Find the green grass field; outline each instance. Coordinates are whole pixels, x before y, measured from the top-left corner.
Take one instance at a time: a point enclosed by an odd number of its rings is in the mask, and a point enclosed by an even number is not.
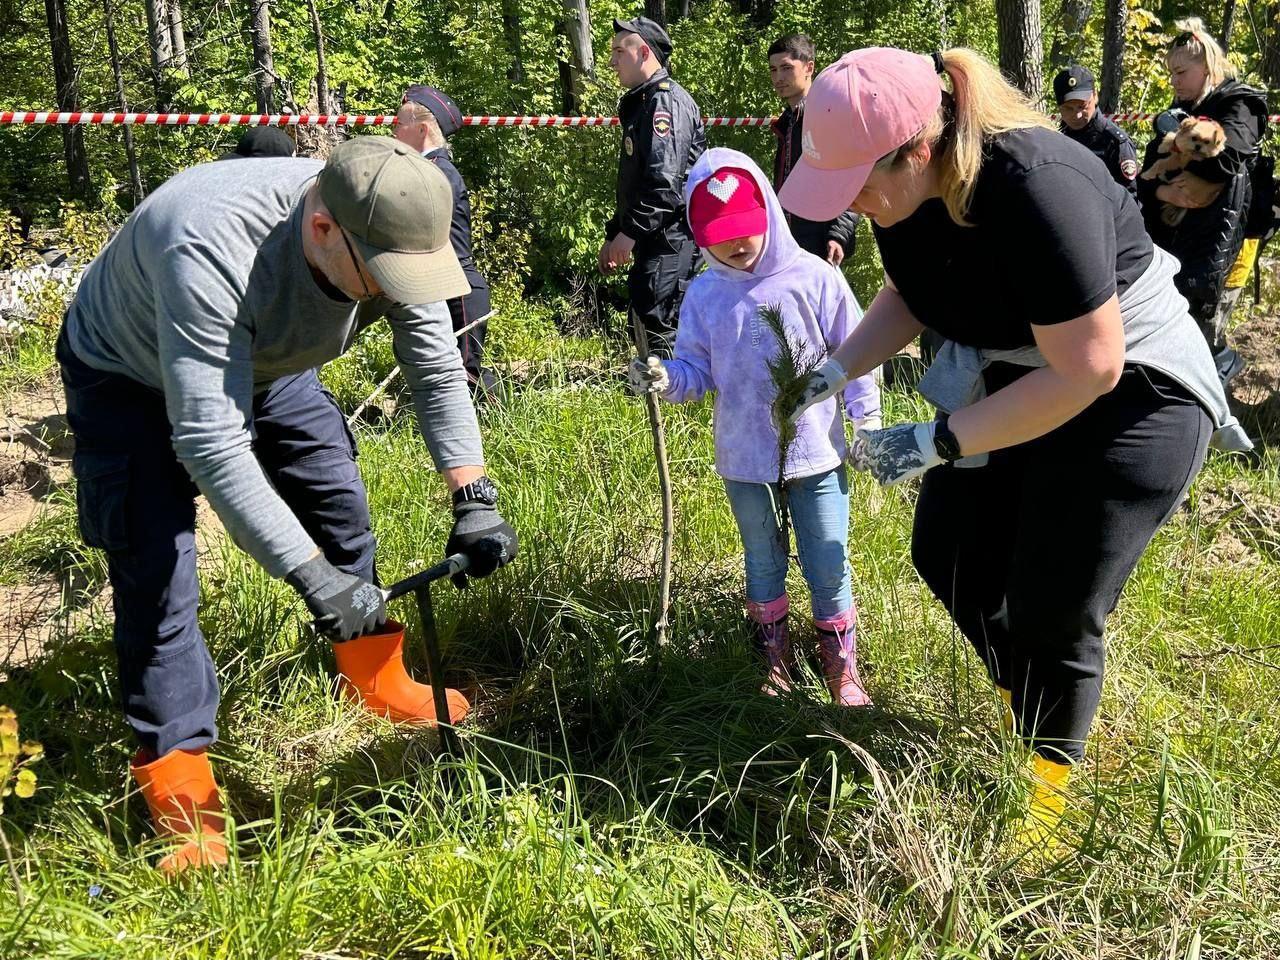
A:
[[[864,475],[854,478],[851,546],[864,673],[877,706],[857,713],[833,709],[816,677],[786,698],[763,697],[740,604],[740,546],[712,461],[709,404],[665,409],[678,509],[671,642],[654,657],[648,645],[659,541],[659,498],[644,405],[621,389],[622,347],[538,338],[524,329],[497,331],[505,361],[534,360],[538,374],[482,416],[490,469],[501,485],[503,510],[523,538],[517,563],[462,593],[441,585],[434,594],[451,678],[478,701],[458,759],[438,759],[432,733],[404,733],[334,701],[330,651],[309,636],[301,603],[227,543],[204,572],[201,619],[225,691],[215,763],[236,821],[235,859],[225,872],[168,883],[151,868],[157,852],[126,768],[132,745],[116,705],[109,615],[85,599],[103,585],[102,560],[78,546],[71,490],[59,490],[40,520],[0,543],[0,584],[74,570],[80,611],[32,664],[9,670],[0,695],[47,750],[34,799],[7,799],[2,828],[13,852],[12,872],[0,867],[0,957],[176,958],[518,957],[1273,958],[1280,955],[1280,538],[1275,447],[1252,463],[1213,454],[1187,505],[1151,545],[1110,624],[1108,676],[1087,762],[1075,777],[1067,841],[1050,863],[1020,858],[1010,836],[1022,796],[1018,750],[1000,738],[995,698],[975,657],[915,575],[908,554],[914,488],[882,490]],[[386,581],[439,557],[449,522],[446,495],[404,404],[399,413],[357,431]],[[351,409],[388,368],[386,342],[375,338],[325,373],[342,403]],[[10,360],[9,388],[39,374],[48,352],[32,346]],[[888,420],[923,415],[918,397],[887,394]],[[416,671],[424,671],[411,602],[394,608],[410,625]],[[793,617],[802,651],[812,646],[802,618]]]

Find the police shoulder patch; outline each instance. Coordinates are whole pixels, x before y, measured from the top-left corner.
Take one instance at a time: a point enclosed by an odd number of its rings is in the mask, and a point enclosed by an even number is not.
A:
[[[668,136],[672,128],[672,116],[669,112],[663,111],[655,111],[653,118],[653,130],[655,134],[661,137]]]
[[[1133,180],[1137,174],[1137,162],[1133,159],[1125,159],[1121,161],[1120,168],[1122,175],[1127,179]]]

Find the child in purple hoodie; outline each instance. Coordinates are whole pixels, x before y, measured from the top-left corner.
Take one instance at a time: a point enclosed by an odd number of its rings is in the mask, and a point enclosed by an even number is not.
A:
[[[770,183],[749,156],[720,147],[706,151],[689,173],[685,194],[690,224],[707,268],[692,281],[682,305],[673,360],[634,359],[629,377],[636,392],[655,391],[671,402],[687,402],[716,391],[713,421],[717,472],[721,475],[744,543],[747,609],[767,664],[766,693],[788,690],[793,661],[786,620],[790,604],[784,588],[789,556],[780,538],[777,519],[778,437],[771,410],[775,390],[765,363],[779,351],[776,339],[760,318],[760,307],[781,306],[785,329],[822,356],[843,342],[861,319],[861,309],[839,270],[796,245]],[[788,451],[784,472],[802,572],[808,584],[825,677],[835,702],[850,707],[870,704],[856,664],[856,617],[847,552],[849,517],[845,429],[837,396],[808,408],[797,423],[797,438]],[[843,410],[857,427],[879,427],[879,389],[871,376],[852,381],[843,392]]]

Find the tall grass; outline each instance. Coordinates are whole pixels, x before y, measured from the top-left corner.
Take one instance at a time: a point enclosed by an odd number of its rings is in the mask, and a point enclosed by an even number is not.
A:
[[[559,376],[554,355],[543,376],[482,413],[490,470],[502,486],[502,509],[521,534],[521,556],[512,567],[463,591],[439,587],[435,598],[449,674],[478,704],[459,758],[438,758],[431,733],[398,731],[335,700],[328,652],[305,633],[301,604],[228,544],[203,575],[201,620],[225,690],[216,765],[236,821],[235,859],[223,874],[167,884],[153,869],[149,825],[126,776],[129,742],[117,710],[108,613],[92,608],[84,625],[61,633],[38,662],[9,672],[0,693],[47,748],[38,794],[5,815],[27,906],[0,880],[0,957],[462,957],[1271,958],[1280,932],[1280,840],[1275,825],[1280,679],[1280,559],[1239,520],[1214,513],[1212,493],[1233,485],[1265,504],[1274,493],[1278,467],[1272,451],[1254,468],[1214,454],[1187,507],[1157,536],[1113,616],[1104,700],[1058,859],[1037,865],[1015,859],[1005,825],[1021,799],[1018,769],[998,734],[996,704],[979,663],[913,574],[908,554],[913,488],[882,490],[861,474],[853,477],[850,553],[860,605],[866,679],[878,706],[868,711],[838,710],[812,674],[787,696],[763,697],[739,607],[741,548],[712,463],[709,403],[669,408],[667,423],[678,508],[672,640],[655,661],[644,642],[659,558],[656,490],[645,415],[607,371],[593,379]],[[438,557],[449,526],[447,498],[406,409],[357,433],[387,581]],[[0,553],[9,581],[40,563],[90,563],[71,546],[70,503]],[[336,391],[351,406],[382,373],[376,356]],[[921,415],[917,397],[888,394],[888,421]],[[1244,545],[1228,562],[1218,555],[1228,534]],[[408,603],[396,615],[418,628]]]

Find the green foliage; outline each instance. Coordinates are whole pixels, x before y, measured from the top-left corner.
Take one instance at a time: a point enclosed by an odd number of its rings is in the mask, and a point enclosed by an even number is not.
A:
[[[28,799],[34,796],[38,777],[29,767],[43,755],[43,745],[36,741],[20,741],[17,714],[9,707],[0,703],[0,815],[4,810],[4,800],[11,795],[21,799]]]
[[[809,375],[819,368],[824,358],[799,336],[787,330],[780,305],[770,304],[759,307],[759,319],[772,335],[777,348],[776,353],[767,360],[766,364],[775,394],[772,402],[773,418],[778,438],[779,485],[781,486],[787,459],[797,434],[796,425],[788,415],[803,394]]]
[[[556,27],[563,10],[559,0],[535,0],[518,4],[522,78],[510,80],[512,61],[500,0],[381,0],[377,3],[320,5],[330,87],[348,112],[392,111],[405,85],[431,81],[452,92],[468,113],[547,114],[563,111],[559,61],[568,55],[567,40]],[[491,281],[519,293],[587,294],[590,301],[619,306],[625,293],[620,280],[601,281],[594,263],[613,204],[613,171],[619,132],[608,128],[568,129],[469,129],[454,137],[456,158],[473,194],[482,264]],[[766,23],[725,0],[694,0],[690,15],[670,25],[676,49],[671,68],[707,113],[734,116],[775,114],[780,107],[768,84],[765,50],[783,31],[804,30],[816,41],[820,65],[855,46],[884,43],[924,51],[961,43],[995,55],[996,19],[992,0],[953,5],[939,0],[860,0],[852,6],[821,0],[780,0]],[[191,111],[251,111],[254,99],[246,7],[207,0],[184,0],[190,76],[172,72],[160,86],[173,108]],[[0,128],[0,190],[47,225],[56,221],[65,185],[58,128]],[[43,7],[37,0],[11,0],[12,19],[0,33],[0,104],[52,107],[54,98]],[[1122,103],[1133,110],[1156,110],[1170,99],[1162,59],[1171,22],[1183,9],[1130,2]],[[284,98],[299,110],[314,109],[315,53],[306,0],[279,0],[271,5],[273,52]],[[151,190],[182,166],[216,157],[242,133],[234,128],[134,129],[144,180]],[[116,97],[102,30],[102,6],[95,0],[67,0],[84,107],[113,108]],[[117,222],[128,208],[127,174],[120,129],[88,127],[84,132],[95,182],[95,208]],[[130,107],[147,110],[158,106],[148,61],[143,0],[122,0],[114,9]],[[637,12],[615,0],[590,3],[597,74],[578,89],[578,108],[584,114],[613,114],[620,92],[607,63],[612,17]],[[742,149],[768,169],[775,142],[766,128],[709,130],[709,143]],[[864,301],[878,288],[880,264],[866,236],[845,270]],[[1084,63],[1100,67],[1103,5],[1097,3],[1082,35],[1072,40]],[[1233,58],[1246,72],[1258,63],[1257,34],[1242,22],[1234,37]],[[1045,56],[1064,28],[1046,11]]]

